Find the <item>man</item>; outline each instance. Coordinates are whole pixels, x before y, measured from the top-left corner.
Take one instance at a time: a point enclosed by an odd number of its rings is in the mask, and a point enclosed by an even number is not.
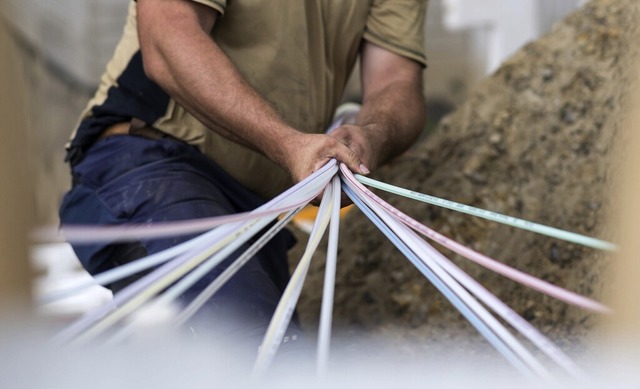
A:
[[[205,217],[250,210],[309,175],[334,157],[353,171],[365,175],[408,147],[423,128],[424,112],[422,95],[424,1],[408,0],[345,1],[341,0],[140,0],[132,2],[125,30],[98,90],[67,147],[75,184],[61,205],[61,223],[144,223]],[[263,333],[288,279],[286,252],[291,243],[290,235],[282,232],[225,286],[208,306],[214,316],[234,319],[244,332]],[[94,274],[175,245],[188,236],[126,244],[75,246],[76,252],[84,266]],[[358,54],[361,59],[363,105],[353,124],[341,126],[329,135],[324,135]],[[223,269],[217,269],[190,292],[194,294]],[[116,292],[133,280],[129,279],[109,285]]]

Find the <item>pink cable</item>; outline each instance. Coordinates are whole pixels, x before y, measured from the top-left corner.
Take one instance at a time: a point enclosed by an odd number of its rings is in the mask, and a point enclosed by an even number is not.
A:
[[[369,197],[408,226],[447,248],[484,267],[533,289],[567,303],[591,311],[601,313],[611,313],[611,309],[601,303],[567,290],[508,266],[473,250],[445,236],[438,233],[415,220],[384,201],[359,182],[345,165],[341,163],[340,168],[343,176]]]
[[[33,235],[34,240],[45,241],[65,240],[71,243],[90,243],[139,240],[184,235],[202,232],[227,223],[240,222],[286,212],[306,204],[309,201],[305,199],[289,206],[257,212],[248,212],[183,221],[153,223],[147,225],[137,224],[106,226],[84,225],[73,225],[63,226],[61,233],[51,228],[42,228],[35,231]]]
[[[242,213],[198,219],[148,224],[135,224],[112,226],[78,225],[62,226],[62,235],[54,228],[46,228],[36,229],[31,238],[35,240],[52,241],[65,240],[71,243],[86,243],[103,242],[126,241],[175,236],[205,231],[226,223],[239,222],[286,212],[304,205],[311,200],[302,200],[284,207],[270,209],[267,205],[276,206],[293,193],[303,190],[310,183],[320,176],[329,174],[334,175],[337,171],[336,161],[332,159],[315,172],[268,202],[252,211]],[[312,198],[322,192],[321,190],[313,194]]]

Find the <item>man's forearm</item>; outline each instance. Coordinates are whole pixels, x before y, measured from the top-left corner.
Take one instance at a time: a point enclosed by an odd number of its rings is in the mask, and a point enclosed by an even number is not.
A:
[[[418,63],[364,40],[361,50],[361,70],[363,94],[363,103],[354,125],[343,125],[331,134],[346,144],[357,153],[368,167],[374,169],[406,150],[415,140],[423,129],[425,117],[424,99],[422,89],[422,66]]]
[[[222,51],[210,37],[206,29],[212,27],[215,20],[215,13],[212,20],[199,18],[200,23],[194,23],[194,12],[203,13],[202,5],[195,3],[182,1],[176,8],[169,10],[140,1],[138,13],[139,35],[146,71],[149,77],[169,93],[174,99],[208,127],[235,141],[260,152],[276,162],[284,166],[283,143],[298,132],[283,121],[271,106],[256,93]],[[204,12],[216,12],[206,8]]]
[[[371,139],[372,145],[377,151],[376,167],[382,165],[406,150],[413,144],[424,128],[425,114],[425,107],[422,92],[422,84],[419,79],[393,82],[369,95],[364,99],[361,110],[356,118],[356,124],[366,129],[368,135]]]

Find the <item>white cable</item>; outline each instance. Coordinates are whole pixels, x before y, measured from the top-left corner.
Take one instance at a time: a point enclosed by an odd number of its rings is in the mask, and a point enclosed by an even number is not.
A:
[[[333,178],[332,185],[333,206],[331,212],[331,219],[329,229],[328,243],[322,301],[320,317],[318,340],[317,361],[317,375],[325,375],[328,362],[330,346],[332,315],[333,306],[338,245],[340,218],[341,194],[340,179],[337,175]]]
[[[315,251],[328,224],[330,217],[330,212],[333,201],[332,196],[323,196],[317,216],[304,253],[287,286],[272,318],[260,348],[258,354],[253,370],[253,376],[261,376],[265,374],[272,362],[281,343],[294,311],[309,267],[312,256]],[[330,183],[327,187],[333,186]]]

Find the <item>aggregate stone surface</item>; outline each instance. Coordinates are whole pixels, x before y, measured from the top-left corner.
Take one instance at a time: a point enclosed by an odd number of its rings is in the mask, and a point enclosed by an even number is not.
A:
[[[594,0],[555,26],[551,33],[525,46],[472,92],[466,102],[444,119],[434,133],[408,153],[374,174],[373,178],[417,191],[579,233],[611,240],[615,238],[607,227],[608,217],[615,209],[617,160],[625,152],[622,125],[636,51],[639,14],[637,1],[629,0]],[[334,318],[338,331],[388,337],[401,347],[415,350],[439,339],[456,339],[474,343],[478,335],[462,317],[359,211],[354,211],[342,222],[335,301]],[[506,264],[578,293],[602,300],[607,290],[606,274],[612,258],[602,252],[391,195],[378,193],[392,204],[433,229]],[[564,346],[578,349],[597,327],[599,317],[529,289],[442,250],[472,276],[543,332]],[[314,260],[299,308],[302,323],[311,332],[317,327],[321,297],[324,265],[323,252],[319,251]],[[293,265],[305,246],[301,242],[290,256]]]

